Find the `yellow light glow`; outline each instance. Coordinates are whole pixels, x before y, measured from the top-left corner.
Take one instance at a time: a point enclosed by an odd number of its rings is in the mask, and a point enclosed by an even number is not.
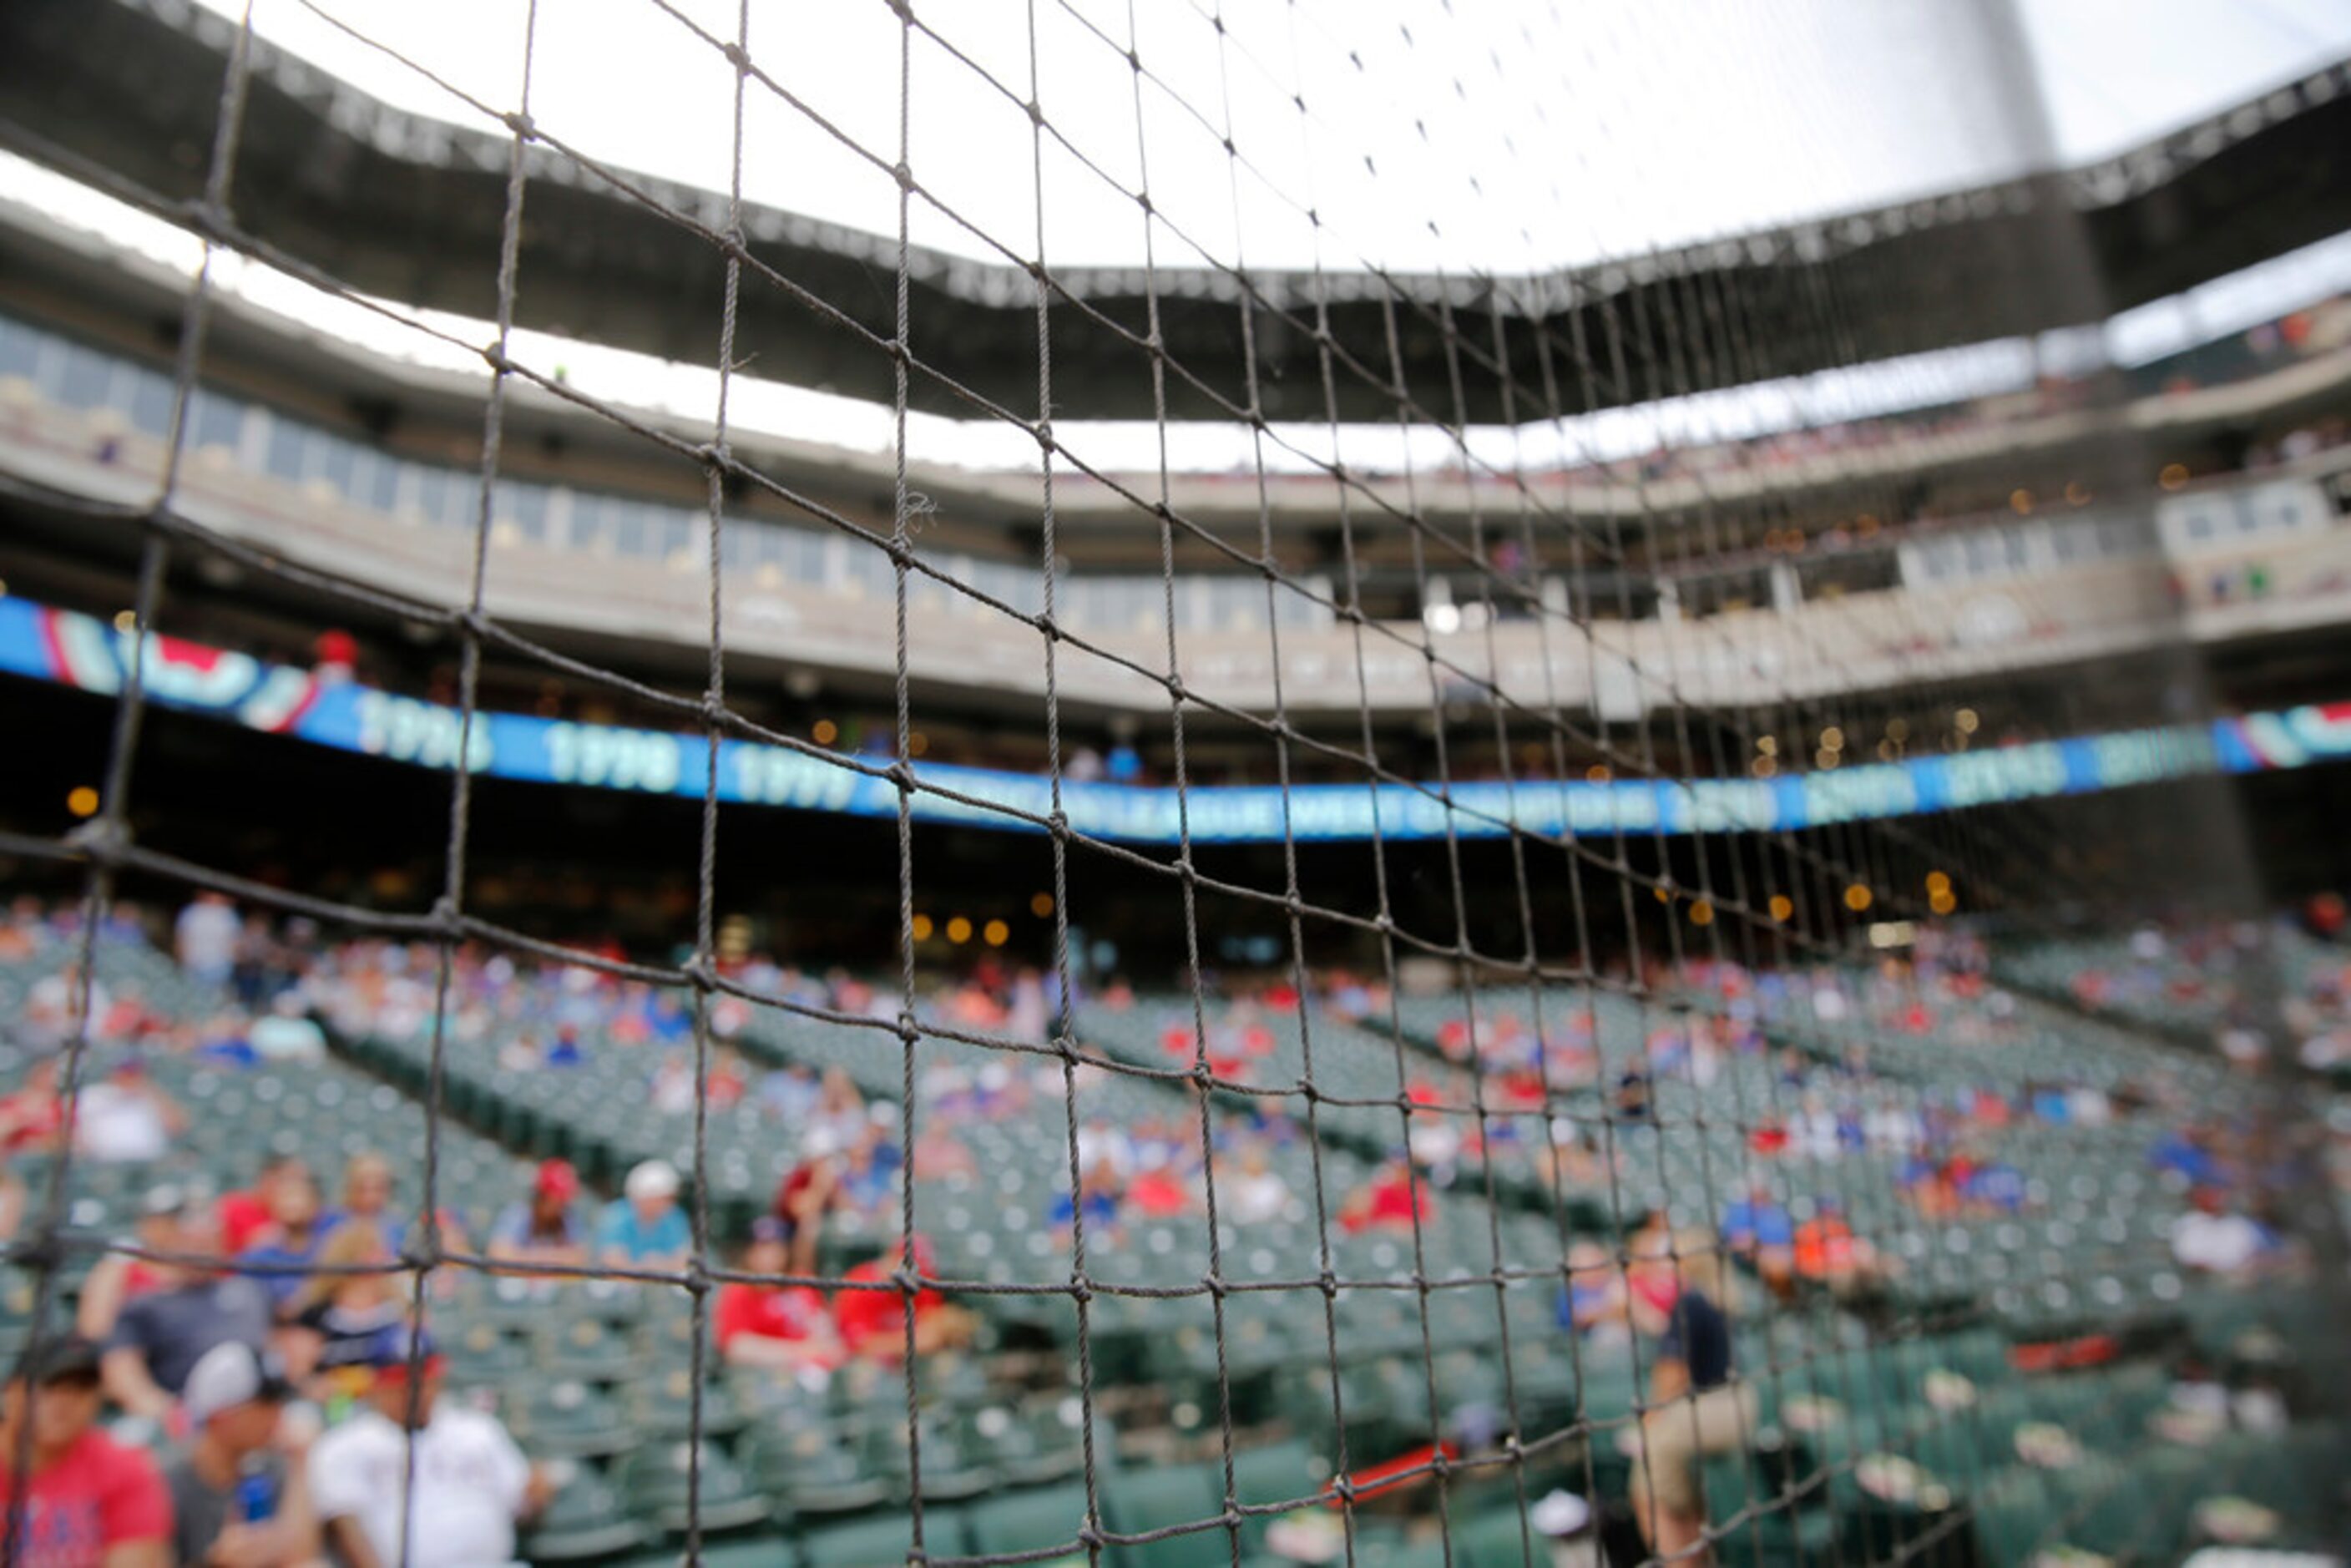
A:
[[[2065,500],[2071,505],[2077,507],[2087,504],[2091,497],[2091,493],[2086,486],[2077,480],[2067,482],[2064,492]]]
[[[1972,708],[1961,708],[1954,716],[1954,727],[1963,735],[1972,735],[1980,727],[1980,716]]]
[[[1909,730],[1907,720],[1897,716],[1888,721],[1885,731],[1886,737],[1898,743],[1907,739]]]
[[[1710,925],[1714,919],[1714,910],[1708,901],[1702,899],[1692,903],[1688,912],[1689,919],[1693,925],[1703,927]]]
[[[1794,903],[1787,894],[1774,894],[1769,901],[1769,913],[1774,922],[1784,922],[1792,918],[1794,912]]]
[[[1958,902],[1954,894],[1947,889],[1930,894],[1929,906],[1933,913],[1938,915],[1948,915],[1955,910]]]
[[[916,914],[911,918],[910,928],[912,937],[918,942],[929,940],[933,935],[935,928],[933,918],[926,914]]]
[[[1010,933],[1008,925],[1001,919],[990,919],[984,927],[982,933],[985,943],[991,947],[1003,946],[1008,940]]]
[[[1833,770],[1838,767],[1841,760],[1841,752],[1824,747],[1815,753],[1815,766],[1822,770]]]
[[[919,731],[912,731],[908,740],[908,751],[910,756],[919,758],[926,754],[929,745],[925,733]]]
[[[1951,878],[1947,873],[1938,870],[1928,873],[1925,880],[1925,884],[1930,894],[1947,893],[1950,890],[1952,884]]]
[[[973,933],[972,924],[967,917],[957,915],[949,919],[946,926],[946,935],[951,943],[961,945],[969,941]]]
[[[2011,509],[2019,515],[2029,515],[2033,508],[2034,499],[2031,491],[2023,487],[2019,487],[2012,491],[2009,499]]]
[[[1755,742],[1755,747],[1759,753],[1766,757],[1776,757],[1778,745],[1775,736],[1766,735],[1758,737]]]
[[[1040,891],[1032,896],[1029,905],[1032,915],[1040,919],[1050,918],[1055,911],[1055,900],[1050,893]]]
[[[2189,471],[2184,464],[2175,462],[2166,465],[2158,473],[2158,483],[2166,491],[2175,491],[2183,487],[2190,478]]]
[[[1848,910],[1857,914],[1868,910],[1874,902],[1874,894],[1865,884],[1856,883],[1848,886],[1844,893],[1844,902]]]
[[[1751,760],[1750,772],[1755,778],[1766,779],[1775,777],[1778,770],[1778,764],[1775,758],[1770,756],[1761,756]]]
[[[1841,750],[1844,742],[1844,736],[1840,727],[1831,726],[1823,730],[1820,739],[1820,745],[1823,748],[1833,751]]]
[[[1587,781],[1597,784],[1609,782],[1612,778],[1611,770],[1604,764],[1594,764],[1587,768],[1586,776]]]
[[[815,742],[821,746],[831,746],[839,737],[838,726],[831,719],[820,719],[812,727],[811,735]]]
[[[78,818],[87,819],[96,814],[100,805],[99,793],[95,788],[87,785],[72,788],[67,798],[67,807],[70,814]]]
[[[133,632],[137,628],[137,618],[134,611],[126,609],[117,612],[113,619],[113,624],[118,632],[126,633]]]
[[[1660,904],[1671,904],[1673,895],[1669,889],[1663,887],[1653,888],[1653,897]]]

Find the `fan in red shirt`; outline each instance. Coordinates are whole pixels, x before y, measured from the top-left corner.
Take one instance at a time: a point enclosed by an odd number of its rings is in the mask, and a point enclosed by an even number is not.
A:
[[[1427,1190],[1413,1170],[1408,1159],[1400,1155],[1392,1157],[1367,1185],[1350,1195],[1342,1209],[1341,1221],[1345,1229],[1354,1233],[1373,1228],[1405,1228],[1417,1218],[1424,1222],[1434,1217],[1433,1204]]]
[[[18,1091],[0,1099],[0,1148],[8,1153],[47,1150],[56,1146],[64,1126],[64,1105],[57,1091],[57,1059],[46,1058],[34,1061]]]
[[[714,1330],[719,1351],[730,1364],[771,1368],[787,1372],[831,1370],[846,1360],[846,1353],[822,1295],[812,1288],[773,1281],[729,1281],[718,1292],[714,1312]],[[807,1273],[810,1260],[794,1243],[789,1227],[770,1216],[754,1222],[751,1240],[741,1261],[745,1273],[769,1276]]]
[[[143,1451],[121,1446],[95,1427],[100,1403],[99,1347],[77,1334],[44,1343],[37,1360],[18,1364],[0,1398],[0,1509],[14,1514],[18,1484],[11,1466],[30,1422],[31,1469],[12,1560],[27,1568],[163,1568],[172,1521],[170,1497],[152,1459]]]
[[[904,1297],[899,1291],[850,1288],[837,1292],[833,1312],[838,1334],[852,1353],[886,1362],[904,1358],[906,1335]],[[935,1289],[925,1287],[915,1292],[913,1304],[914,1352],[919,1355],[968,1344],[977,1331],[977,1320],[966,1310],[953,1305]],[[876,1258],[846,1270],[841,1281],[847,1286],[893,1280],[902,1258],[901,1243],[893,1239]],[[927,1240],[917,1235],[911,1242],[914,1270],[924,1276],[935,1275],[935,1258]]]

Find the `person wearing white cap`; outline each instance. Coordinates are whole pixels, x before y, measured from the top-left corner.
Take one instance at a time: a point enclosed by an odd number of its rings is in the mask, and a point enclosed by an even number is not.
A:
[[[599,1219],[596,1235],[596,1256],[602,1264],[648,1270],[683,1268],[691,1246],[691,1228],[676,1199],[681,1184],[677,1171],[665,1161],[655,1159],[643,1162],[631,1170],[625,1180],[622,1197],[607,1206]]]
[[[182,1565],[209,1564],[218,1568],[268,1568],[313,1561],[320,1550],[321,1536],[310,1498],[307,1462],[309,1423],[286,1418],[285,1409],[294,1392],[275,1358],[241,1343],[218,1344],[198,1360],[183,1392],[183,1406],[194,1433],[188,1449],[165,1475],[173,1508],[172,1562]]]

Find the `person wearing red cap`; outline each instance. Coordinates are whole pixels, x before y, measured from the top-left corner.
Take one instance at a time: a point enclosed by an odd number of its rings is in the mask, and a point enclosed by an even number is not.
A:
[[[581,1185],[573,1166],[560,1159],[548,1159],[538,1166],[528,1200],[512,1203],[498,1216],[489,1234],[487,1256],[499,1261],[545,1266],[577,1267],[588,1260],[588,1226],[574,1206]]]
[[[552,1490],[494,1416],[461,1403],[441,1401],[444,1363],[426,1333],[404,1331],[385,1337],[377,1354],[367,1406],[321,1436],[311,1453],[312,1504],[338,1559],[353,1568],[503,1568],[516,1560],[516,1525],[542,1508]]]

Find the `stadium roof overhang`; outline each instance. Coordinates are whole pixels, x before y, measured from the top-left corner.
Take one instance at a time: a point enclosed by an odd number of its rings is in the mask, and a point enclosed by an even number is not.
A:
[[[1147,311],[1156,295],[1170,417],[1228,417],[1249,402],[1240,306],[1249,301],[1260,407],[1269,419],[1383,419],[1397,413],[1385,341],[1392,309],[1405,388],[1426,419],[1541,418],[1550,386],[1566,412],[1751,381],[2087,322],[2351,227],[2351,62],[2346,62],[2095,166],[1686,247],[1619,266],[1510,278],[1156,268],[1055,271],[1051,343],[1056,399],[1102,419],[1153,416]],[[477,318],[493,314],[508,139],[402,113],[257,40],[233,204],[242,233],[361,292]],[[73,174],[112,173],[116,189],[181,215],[200,196],[234,26],[182,0],[14,0],[0,12],[0,144]],[[716,193],[629,174],[632,194],[544,146],[532,148],[520,324],[693,363],[714,358],[726,202]],[[752,256],[808,291],[806,301],[763,283],[744,289],[737,345],[768,374],[848,395],[887,401],[893,241],[773,209],[751,208],[743,224]],[[910,262],[915,408],[969,415],[974,395],[1022,416],[1036,412],[1036,314],[1029,272],[917,249]],[[1712,318],[1729,299],[1740,314],[1736,351],[1658,362],[1643,352],[1644,324]],[[1491,356],[1498,336],[1509,356],[1513,406],[1492,367],[1462,376],[1464,406],[1456,407],[1450,361]],[[1317,322],[1362,371],[1341,367],[1326,402]],[[2047,214],[2079,209],[2087,256]],[[1824,328],[1818,299],[1838,301],[1836,329]]]

